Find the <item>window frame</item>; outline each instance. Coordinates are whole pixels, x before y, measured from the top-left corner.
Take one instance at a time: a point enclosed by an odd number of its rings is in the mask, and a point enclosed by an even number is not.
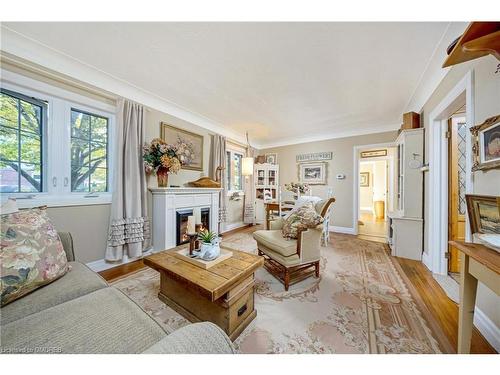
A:
[[[35,98],[47,104],[45,128],[42,143],[42,169],[45,182],[42,186],[42,192],[24,193],[0,193],[0,200],[3,204],[10,197],[17,199],[18,208],[30,208],[45,205],[52,207],[104,204],[111,203],[113,190],[114,170],[114,150],[115,118],[116,106],[81,94],[12,72],[0,68],[1,76],[0,84],[3,89],[29,97]],[[108,191],[91,194],[87,192],[71,192],[71,108],[108,118],[107,158],[108,182]]]
[[[226,150],[226,159],[227,157],[228,152],[230,156],[229,161],[230,168],[227,172],[227,178],[230,183],[227,190],[228,191],[227,195],[233,195],[234,193],[238,193],[243,196],[245,188],[244,184],[245,184],[244,176],[240,173],[241,189],[233,189],[234,183],[233,175],[234,167],[234,154],[241,156],[242,160],[245,156],[245,152],[244,151],[228,147]],[[226,160],[226,165],[228,164]],[[239,169],[242,171],[242,168]]]
[[[4,93],[7,95],[42,108],[41,118],[42,124],[42,130],[40,134],[40,170],[41,174],[40,179],[40,183],[41,191],[37,192],[24,192],[2,193],[3,194],[16,194],[23,195],[38,194],[42,193],[46,190],[47,184],[46,171],[47,173],[46,162],[46,147],[43,146],[47,138],[48,116],[48,102],[42,99],[41,99],[8,89],[3,84],[0,88],[0,92]],[[19,122],[18,127],[19,137],[21,137],[21,128]],[[18,155],[18,162],[21,163],[20,155]]]

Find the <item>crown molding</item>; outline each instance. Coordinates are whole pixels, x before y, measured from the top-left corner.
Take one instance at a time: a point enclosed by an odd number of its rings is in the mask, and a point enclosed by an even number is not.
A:
[[[1,24],[1,51],[9,55],[11,63],[17,56],[25,67],[27,61],[34,66],[69,77],[109,93],[135,101],[156,110],[163,112],[211,131],[243,143],[247,142],[245,135],[228,129],[217,122],[181,106],[122,79],[114,76],[44,44],[15,31]]]
[[[404,112],[409,112],[411,111],[420,113],[423,107],[427,101],[450,70],[452,68],[442,68],[442,65],[447,55],[446,50],[450,43],[464,32],[468,24],[467,22],[450,22],[441,39],[437,44],[425,68],[413,93],[404,109]]]
[[[258,149],[262,150],[272,148],[292,145],[313,142],[324,141],[326,140],[342,138],[380,133],[398,130],[401,125],[399,124],[392,124],[388,125],[378,125],[368,128],[335,131],[319,133],[314,135],[283,138],[277,141],[265,142],[258,144]]]

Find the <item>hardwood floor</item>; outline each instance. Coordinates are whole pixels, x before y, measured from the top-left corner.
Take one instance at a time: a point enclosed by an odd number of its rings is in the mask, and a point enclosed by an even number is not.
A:
[[[455,352],[457,347],[458,329],[458,305],[448,298],[444,291],[433,277],[431,273],[422,263],[418,261],[400,258],[396,258],[399,264],[407,277],[422,299],[428,309],[443,331]],[[474,327],[471,344],[471,353],[481,353],[485,354],[496,353],[494,349],[484,338],[476,328]]]
[[[433,321],[438,324],[450,345],[451,350],[456,352],[458,331],[458,305],[448,298],[444,291],[433,277],[430,271],[421,262],[402,258],[395,258],[412,286],[418,294],[432,316]],[[145,267],[141,259],[140,260],[100,272],[100,275],[108,281],[114,281],[131,273],[136,272]],[[490,354],[496,352],[480,333],[475,327],[474,327],[471,344],[471,353],[477,353]],[[224,234],[228,237],[235,234],[244,232],[249,233],[253,232],[257,227],[246,227]]]

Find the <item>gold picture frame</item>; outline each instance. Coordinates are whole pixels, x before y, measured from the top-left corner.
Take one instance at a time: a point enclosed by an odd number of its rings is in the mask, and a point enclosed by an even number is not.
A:
[[[360,187],[369,187],[370,185],[370,172],[360,172]]]
[[[473,160],[472,171],[485,170],[489,169],[500,168],[500,114],[487,119],[481,124],[470,128],[472,136],[472,152]]]
[[[203,164],[204,152],[203,148],[204,144],[204,136],[184,130],[173,126],[164,122],[160,122],[160,137],[166,142],[170,144],[177,142],[179,138],[190,142],[193,144],[195,154],[193,160],[191,164],[187,166],[182,166],[182,169],[187,170],[199,171],[203,171]]]
[[[467,208],[471,231],[472,234],[479,233],[483,234],[486,233],[500,234],[500,197],[493,196],[473,195],[466,194]]]

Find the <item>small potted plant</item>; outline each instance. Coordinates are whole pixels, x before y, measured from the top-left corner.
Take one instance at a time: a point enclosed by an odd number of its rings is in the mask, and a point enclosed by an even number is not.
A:
[[[197,256],[204,260],[212,260],[217,258],[220,254],[220,248],[219,244],[220,240],[216,233],[208,230],[204,230],[198,234],[198,238],[201,243],[200,250]]]

